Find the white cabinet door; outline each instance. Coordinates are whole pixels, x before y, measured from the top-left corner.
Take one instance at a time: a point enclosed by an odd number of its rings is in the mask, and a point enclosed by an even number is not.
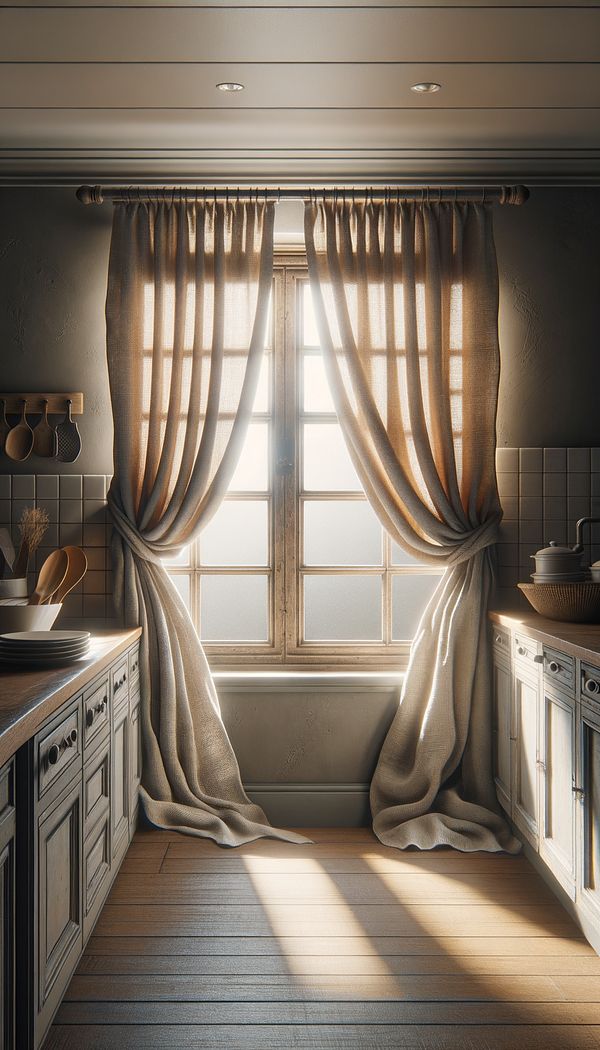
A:
[[[538,762],[539,758],[538,735],[540,682],[538,676],[526,669],[516,666],[514,673],[512,752],[511,754],[512,818],[514,823],[533,846],[538,849],[539,775]]]
[[[493,668],[493,750],[494,776],[498,801],[508,814],[511,814],[511,692],[511,675],[509,662],[495,654]]]
[[[545,688],[542,697],[540,735],[541,773],[540,780],[541,802],[540,825],[540,854],[556,878],[571,897],[575,899],[575,823],[576,801],[574,789],[575,729],[575,701]]]

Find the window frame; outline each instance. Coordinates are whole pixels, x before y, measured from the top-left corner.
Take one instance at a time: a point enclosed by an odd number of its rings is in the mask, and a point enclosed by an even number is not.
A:
[[[274,258],[272,339],[270,504],[272,508],[269,533],[270,610],[269,641],[265,643],[202,643],[212,668],[221,672],[270,669],[330,671],[406,669],[412,643],[392,641],[392,600],[393,580],[396,575],[441,575],[441,570],[428,566],[398,566],[391,563],[391,539],[383,529],[382,564],[374,566],[303,566],[302,559],[304,501],[323,499],[366,501],[364,493],[327,490],[302,493],[302,441],[300,435],[304,414],[300,373],[303,355],[303,345],[300,338],[301,292],[299,285],[308,282],[308,273],[304,248],[295,252],[276,253]],[[304,575],[383,576],[381,589],[383,642],[315,642],[303,640],[301,626],[304,621]],[[190,545],[190,557],[186,566],[168,565],[169,575],[189,575],[192,617],[199,623],[200,606],[199,591],[203,575],[265,574],[264,567],[234,567],[202,566],[199,554],[201,538]],[[259,493],[234,492],[224,498],[239,500],[263,498]]]

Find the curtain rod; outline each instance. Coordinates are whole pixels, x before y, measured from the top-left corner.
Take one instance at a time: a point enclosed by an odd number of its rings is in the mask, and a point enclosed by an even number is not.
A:
[[[221,200],[253,197],[257,196],[271,200],[303,200],[312,196],[365,195],[372,199],[385,200],[388,195],[404,200],[465,202],[470,201],[517,205],[524,204],[529,197],[529,190],[523,185],[438,186],[434,185],[348,186],[335,186],[281,188],[267,187],[256,189],[245,186],[228,187],[200,185],[196,186],[119,186],[109,187],[82,185],[76,190],[76,196],[83,205],[101,204],[106,200],[121,202],[153,200],[173,193],[173,199],[194,199],[198,196],[206,196]]]

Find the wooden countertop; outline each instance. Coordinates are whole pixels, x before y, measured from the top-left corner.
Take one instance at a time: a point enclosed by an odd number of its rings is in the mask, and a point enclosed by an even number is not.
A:
[[[92,632],[90,655],[73,665],[62,668],[43,670],[0,670],[0,765],[4,764],[64,702],[81,690],[121,653],[132,645],[141,634],[141,628],[136,629]]]
[[[521,629],[534,638],[577,658],[585,660],[596,666],[600,666],[600,624],[589,624],[567,623],[546,619],[533,612],[492,612],[488,615],[492,621],[510,630]]]

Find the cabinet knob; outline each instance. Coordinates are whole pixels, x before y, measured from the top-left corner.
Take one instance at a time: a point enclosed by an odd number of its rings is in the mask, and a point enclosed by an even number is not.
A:
[[[578,797],[582,797],[585,795],[585,791],[582,787],[573,786],[572,790],[573,794],[577,796]]]
[[[70,747],[75,745],[77,741],[78,737],[78,732],[77,728],[73,728],[72,730],[66,739],[66,745]]]
[[[517,649],[518,654],[520,655],[524,655],[526,654],[526,650],[524,647],[520,646],[518,646]]]
[[[544,659],[542,654],[537,654],[539,655],[534,655],[533,659],[534,663],[543,663],[543,659]]]
[[[92,726],[95,716],[95,710],[91,708],[86,711],[86,724],[88,728]]]
[[[496,635],[495,638],[495,642],[498,644],[502,643],[502,639],[503,640],[501,635]]]
[[[61,754],[61,750],[58,744],[53,744],[49,749],[47,755],[47,761],[49,765],[55,765],[59,760]]]
[[[551,661],[549,664],[549,670],[553,673],[557,673],[560,669],[560,665],[555,661]]]

